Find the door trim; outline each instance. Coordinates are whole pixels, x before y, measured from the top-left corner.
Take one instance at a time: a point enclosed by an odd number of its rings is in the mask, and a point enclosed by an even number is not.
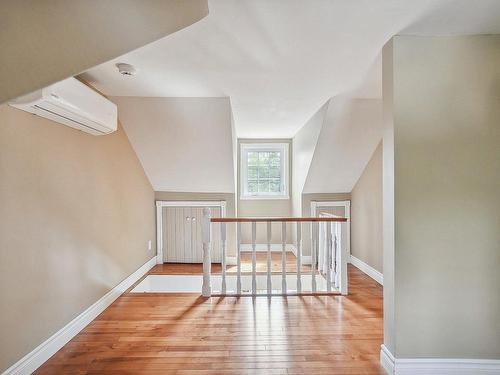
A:
[[[350,259],[351,253],[351,221],[350,210],[351,200],[344,200],[342,201],[311,201],[310,208],[311,216],[314,217],[317,215],[317,207],[344,207],[344,212],[346,213],[347,223],[346,221],[347,228],[346,232],[348,233],[346,237],[347,245],[348,259]]]
[[[224,217],[226,216],[226,201],[170,201],[156,200],[156,219],[157,225],[156,229],[157,247],[157,251],[156,260],[157,264],[164,264],[163,257],[163,221],[162,208],[165,207],[221,207],[221,216]]]

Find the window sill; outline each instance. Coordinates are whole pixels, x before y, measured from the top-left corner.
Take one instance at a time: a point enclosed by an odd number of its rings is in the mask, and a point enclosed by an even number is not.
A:
[[[240,196],[240,200],[288,200],[291,198],[288,196],[275,195],[277,196],[270,195],[264,196],[265,195],[261,196]]]

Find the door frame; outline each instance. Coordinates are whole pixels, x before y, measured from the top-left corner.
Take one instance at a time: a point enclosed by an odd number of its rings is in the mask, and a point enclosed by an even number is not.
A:
[[[317,207],[344,207],[344,211],[346,214],[347,221],[346,222],[347,230],[346,228],[347,236],[346,241],[348,257],[348,262],[350,262],[351,250],[351,214],[350,210],[351,202],[350,200],[345,200],[341,201],[311,201],[310,210],[312,218],[317,215]]]
[[[156,231],[157,247],[156,264],[163,264],[163,245],[164,241],[163,236],[163,218],[162,211],[163,207],[221,207],[221,218],[226,216],[226,200],[216,201],[172,201],[156,200]]]

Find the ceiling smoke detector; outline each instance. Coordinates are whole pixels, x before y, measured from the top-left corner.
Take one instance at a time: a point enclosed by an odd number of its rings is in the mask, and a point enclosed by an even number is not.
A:
[[[132,76],[136,74],[136,69],[132,65],[125,63],[117,63],[116,66],[118,69],[119,73],[125,76]]]

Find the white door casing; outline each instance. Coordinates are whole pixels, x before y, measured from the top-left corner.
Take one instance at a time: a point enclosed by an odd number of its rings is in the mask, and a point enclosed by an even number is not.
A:
[[[346,251],[350,258],[351,251],[350,230],[351,221],[350,212],[350,207],[351,203],[350,200],[345,200],[343,201],[311,201],[310,211],[313,218],[320,215],[322,207],[326,209],[330,208],[339,207],[344,207],[344,214],[347,219],[346,225],[346,229],[345,238],[346,238],[345,245]]]

